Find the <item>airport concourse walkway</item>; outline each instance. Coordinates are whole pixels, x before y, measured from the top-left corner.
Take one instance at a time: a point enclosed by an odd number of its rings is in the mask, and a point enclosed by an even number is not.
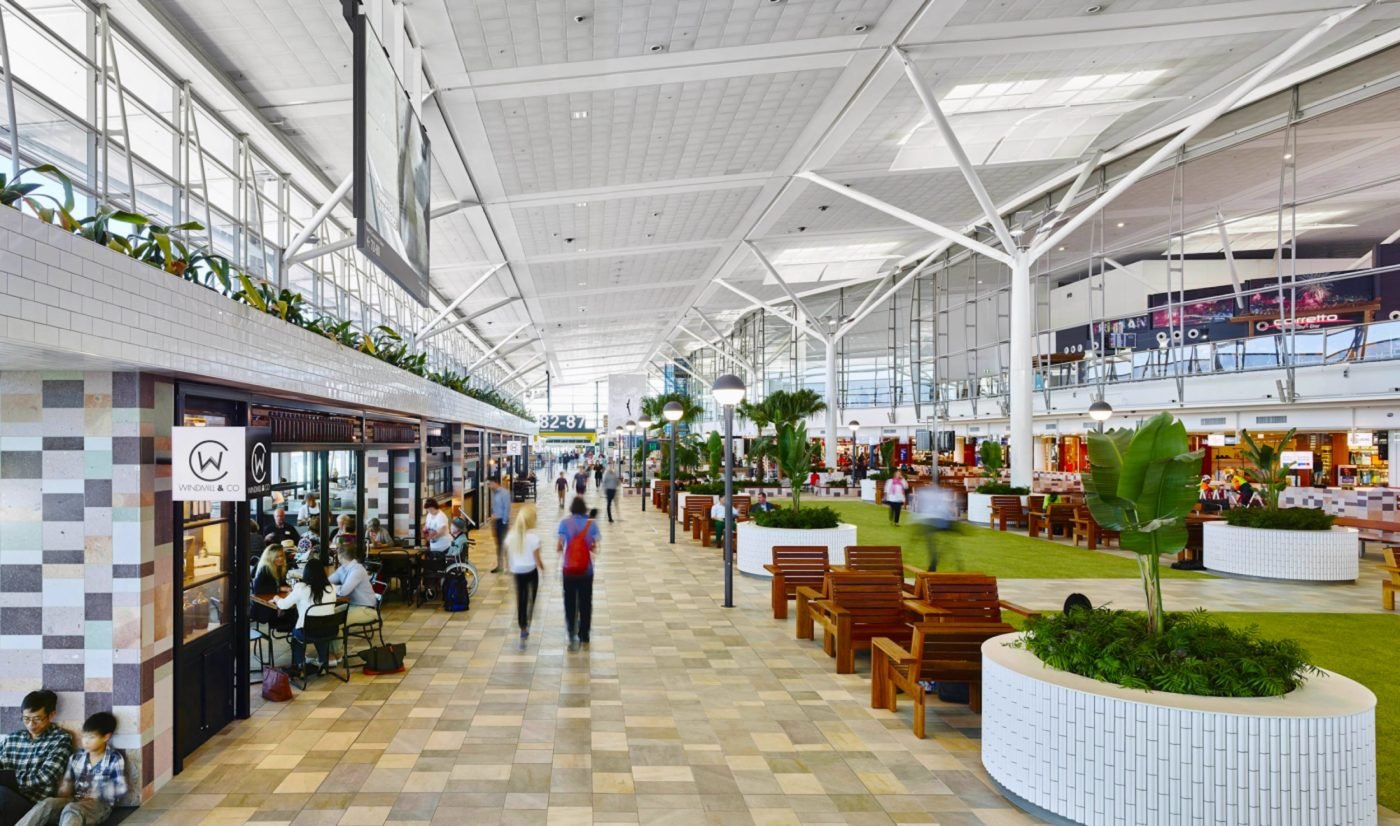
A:
[[[261,705],[251,719],[235,723],[187,760],[185,769],[128,822],[335,824],[742,824],[885,823],[1008,824],[1033,822],[993,791],[979,763],[978,718],[962,706],[945,706],[931,718],[928,740],[913,737],[908,702],[898,716],[869,709],[868,661],[861,657],[856,675],[838,675],[818,643],[795,641],[789,621],[772,620],[767,583],[735,575],[735,609],[723,610],[721,556],[684,538],[669,546],[665,518],[628,497],[621,523],[604,524],[591,647],[568,653],[553,536],[558,510],[552,495],[539,499],[547,566],[529,645],[520,651],[511,581],[488,575],[469,613],[397,609],[387,612],[390,639],[408,643],[411,668],[404,675],[369,678],[356,674],[348,685],[323,677],[289,703]],[[475,561],[493,560],[488,531],[480,531]]]

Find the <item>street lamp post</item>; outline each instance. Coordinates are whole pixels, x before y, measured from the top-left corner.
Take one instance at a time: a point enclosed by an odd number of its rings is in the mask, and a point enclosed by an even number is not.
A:
[[[642,497],[641,509],[645,513],[647,501],[647,463],[646,458],[647,434],[653,423],[648,415],[643,414],[637,423],[641,430],[641,437],[642,441],[641,450],[641,463],[642,477],[641,481]]]
[[[724,483],[725,511],[724,534],[724,607],[733,608],[733,565],[734,561],[733,532],[734,521],[732,495],[733,491],[733,454],[732,437],[734,407],[743,400],[746,390],[744,383],[738,376],[728,374],[717,377],[712,386],[712,393],[717,402],[723,406],[724,416]]]
[[[615,430],[615,441],[617,448],[617,472],[621,475],[626,467],[624,463],[625,442],[623,437],[624,431],[623,425],[619,424]]]
[[[631,442],[631,436],[635,433],[636,427],[636,421],[628,420],[625,426],[629,437],[628,444],[629,479],[635,483],[635,457]]]
[[[850,468],[852,477],[856,477],[857,461],[857,436],[860,426],[859,420],[851,420],[848,424],[851,434]]]
[[[1097,424],[1097,431],[1101,433],[1104,428],[1104,423],[1112,416],[1113,408],[1100,395],[1088,408],[1088,412],[1090,416]]]
[[[676,526],[676,513],[678,497],[676,487],[676,464],[677,436],[679,421],[684,413],[684,406],[675,400],[666,404],[663,409],[663,415],[670,427],[670,457],[669,490],[670,544],[675,544]]]

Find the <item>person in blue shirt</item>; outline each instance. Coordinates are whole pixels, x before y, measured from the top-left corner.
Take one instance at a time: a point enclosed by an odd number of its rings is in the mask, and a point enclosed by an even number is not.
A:
[[[505,540],[509,527],[511,508],[511,495],[497,480],[492,480],[489,484],[491,492],[490,497],[492,523],[496,542],[497,563],[490,573],[498,573],[503,569],[504,559]]]
[[[565,555],[561,562],[565,618],[570,641],[569,651],[577,651],[581,645],[587,645],[590,640],[591,614],[594,568],[593,563],[598,552],[600,533],[596,520],[589,518],[587,505],[582,497],[574,497],[570,507],[570,514],[559,523],[556,548],[563,557],[571,540],[580,533],[584,534],[589,547],[589,560],[585,574],[572,574],[567,571],[569,560]]]

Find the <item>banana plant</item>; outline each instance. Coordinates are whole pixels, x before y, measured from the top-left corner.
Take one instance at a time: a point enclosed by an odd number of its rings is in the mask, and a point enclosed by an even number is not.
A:
[[[800,421],[795,424],[785,423],[779,427],[776,451],[780,472],[788,481],[792,488],[794,512],[800,509],[801,486],[811,470],[811,455],[805,422]]]
[[[74,205],[73,185],[71,179],[52,164],[43,164],[23,169],[12,179],[0,172],[0,205],[17,208],[22,204],[30,207],[40,219],[47,223],[53,223],[55,218],[61,215],[71,216]],[[48,175],[57,180],[64,192],[64,199],[60,201],[52,196],[37,192],[44,184],[20,181],[30,172]]]
[[[123,223],[139,229],[150,223],[149,217],[119,209],[108,204],[99,207],[95,214],[81,219],[75,219],[65,210],[59,213],[60,225],[81,237],[129,256],[131,256],[134,248],[130,238],[130,231],[123,233],[116,231],[112,226],[113,222]]]
[[[1260,485],[1266,508],[1272,510],[1277,509],[1279,495],[1288,486],[1287,469],[1283,467],[1281,448],[1291,442],[1297,432],[1295,428],[1287,432],[1277,444],[1269,444],[1256,441],[1246,430],[1241,433],[1243,444],[1242,456],[1250,467],[1250,474]]]
[[[1135,553],[1145,594],[1149,634],[1158,634],[1164,629],[1165,613],[1162,603],[1160,581],[1160,555],[1181,552],[1187,541],[1185,518],[1199,501],[1197,487],[1204,451],[1189,451],[1185,425],[1168,413],[1160,413],[1135,430],[1123,428],[1088,435],[1090,469],[1082,474],[1086,504],[1096,522],[1103,528],[1120,532],[1120,546]]]

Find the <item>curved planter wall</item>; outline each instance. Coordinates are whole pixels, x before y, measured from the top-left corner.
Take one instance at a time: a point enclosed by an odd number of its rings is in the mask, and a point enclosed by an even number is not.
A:
[[[1266,824],[1374,824],[1377,820],[1374,693],[1342,675],[1316,676],[1284,698],[1218,698],[1135,691],[1047,668],[1031,653],[1004,645],[1017,637],[1009,633],[983,643],[982,757],[985,768],[1000,785],[1032,807],[1084,824],[1170,824],[1195,823]]]
[[[818,530],[800,530],[761,527],[751,522],[741,522],[737,524],[736,541],[738,570],[743,573],[769,579],[770,575],[762,566],[772,562],[772,550],[773,546],[798,545],[820,545],[828,547],[830,564],[844,564],[844,547],[857,544],[857,530],[855,525],[843,523],[832,529]]]
[[[992,495],[968,492],[967,521],[983,525],[991,525],[991,501]],[[1024,508],[1028,503],[1028,495],[1020,495],[1019,500]]]
[[[1355,581],[1359,574],[1358,548],[1359,534],[1355,529],[1335,527],[1328,531],[1293,531],[1237,527],[1221,522],[1208,522],[1203,525],[1204,562],[1208,570],[1254,577],[1285,580],[1321,582]]]

